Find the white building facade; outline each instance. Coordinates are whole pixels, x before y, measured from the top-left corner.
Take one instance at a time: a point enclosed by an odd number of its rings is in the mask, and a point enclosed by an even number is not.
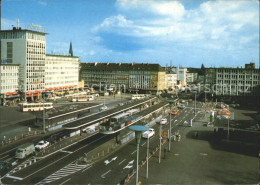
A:
[[[5,63],[7,64],[0,63],[0,94],[6,94],[10,93],[11,96],[11,93],[16,93],[14,92],[18,91],[18,85],[19,69],[19,65],[15,64],[11,64]]]
[[[19,28],[13,28],[13,30],[2,30],[0,35],[1,41],[1,60],[7,60],[13,64],[19,64],[23,70],[19,71],[21,72],[19,82],[19,88],[24,92],[36,90],[40,90],[44,89],[45,62],[46,48],[45,33],[36,31],[29,30],[25,30],[18,27]]]
[[[176,88],[177,84],[177,74],[173,73],[166,73],[166,86],[168,90],[174,90]]]
[[[173,67],[173,73],[174,71],[177,75],[177,80],[181,83],[178,83],[182,86],[184,86],[188,83],[186,82],[187,76],[187,68],[181,67]]]
[[[51,55],[47,54],[46,56],[45,71],[45,88],[64,88],[67,86],[74,87],[78,87],[79,75],[79,69],[80,61],[78,57],[76,57],[68,55]]]

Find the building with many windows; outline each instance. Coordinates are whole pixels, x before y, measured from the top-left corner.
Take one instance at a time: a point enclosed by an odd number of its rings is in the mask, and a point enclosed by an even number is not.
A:
[[[177,75],[177,79],[179,82],[178,84],[182,86],[184,86],[188,83],[186,82],[187,76],[186,78],[187,74],[187,68],[181,67],[173,67],[173,73],[174,71]]]
[[[215,94],[220,95],[239,95],[252,94],[256,93],[260,85],[260,78],[259,69],[256,69],[252,63],[251,64],[251,65],[246,64],[244,68],[223,68],[225,67],[217,68],[206,68],[205,73],[205,84],[208,84],[215,93]]]
[[[67,86],[71,86],[76,87],[78,86],[79,70],[79,66],[80,62],[78,57],[73,56],[69,55],[53,55],[47,54],[46,56],[45,69],[45,88],[63,88]]]
[[[24,96],[33,98],[34,96],[39,98],[41,93],[46,90],[51,90],[59,88],[64,88],[78,87],[79,63],[79,58],[74,56],[73,55],[72,44],[70,43],[69,55],[46,55],[46,41],[45,37],[46,33],[44,33],[42,29],[34,30],[22,29],[19,27],[13,27],[13,30],[1,30],[0,33],[1,44],[0,51],[0,60],[7,60],[11,64],[16,64],[20,66],[19,71],[19,82],[18,89],[22,92],[24,92]]]
[[[102,90],[105,86],[108,88],[113,87],[119,89],[126,89],[130,91],[146,90],[153,91],[166,90],[166,85],[165,72],[162,67],[158,64],[131,63],[95,63],[82,63],[80,73],[81,79],[84,80],[85,86],[94,86],[98,87]]]
[[[19,64],[23,69],[20,74],[19,84],[20,86],[19,88],[24,91],[31,91],[35,90],[44,89],[45,62],[46,47],[45,44],[45,34],[47,33],[42,32],[29,30],[25,29],[21,29],[20,27],[14,27],[13,30],[1,30],[0,34],[1,42],[1,60],[7,60],[13,64]]]
[[[190,72],[186,73],[186,82],[188,83],[192,83],[196,81],[198,77],[198,73],[188,73]]]

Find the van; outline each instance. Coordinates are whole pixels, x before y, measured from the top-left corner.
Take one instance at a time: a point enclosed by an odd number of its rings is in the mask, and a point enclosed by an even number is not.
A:
[[[23,159],[27,157],[29,155],[33,153],[35,153],[35,148],[34,144],[30,143],[25,143],[27,144],[24,144],[18,147],[15,154],[15,158],[19,159]]]

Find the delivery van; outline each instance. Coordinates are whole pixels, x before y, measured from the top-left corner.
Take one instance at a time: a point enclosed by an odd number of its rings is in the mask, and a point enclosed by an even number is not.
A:
[[[35,148],[34,144],[30,143],[25,143],[27,144],[24,144],[18,147],[16,151],[15,158],[19,159],[23,159],[27,157],[29,155],[33,153],[35,153]]]

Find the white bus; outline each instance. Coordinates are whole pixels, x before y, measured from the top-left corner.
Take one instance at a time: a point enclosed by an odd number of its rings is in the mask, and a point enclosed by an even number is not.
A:
[[[53,107],[53,103],[20,103],[19,106],[20,104],[20,109],[22,112],[35,111],[41,111],[45,108],[46,109],[52,109]]]
[[[148,95],[142,94],[135,94],[133,95],[132,96],[132,100],[136,100],[137,98],[137,100],[146,98]]]

